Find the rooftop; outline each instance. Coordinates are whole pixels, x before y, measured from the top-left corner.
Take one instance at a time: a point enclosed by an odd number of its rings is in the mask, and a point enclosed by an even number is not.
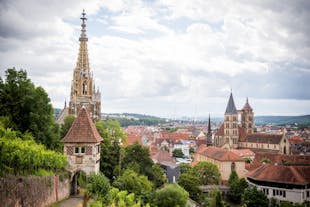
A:
[[[94,143],[101,142],[103,139],[99,134],[94,124],[89,115],[88,111],[83,107],[80,111],[77,118],[73,122],[71,127],[66,135],[61,141],[65,143]]]

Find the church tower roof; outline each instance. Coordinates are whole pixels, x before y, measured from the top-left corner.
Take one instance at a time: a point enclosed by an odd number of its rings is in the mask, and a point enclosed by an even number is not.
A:
[[[226,108],[225,115],[228,114],[237,114],[237,110],[235,105],[232,93],[231,91],[228,103]]]
[[[93,122],[90,117],[88,111],[84,108],[86,107],[82,107],[77,118],[74,121],[71,127],[66,135],[62,140],[62,142],[67,143],[95,143],[100,142],[104,139],[100,136]]]
[[[249,103],[248,101],[248,97],[246,100],[246,102],[243,108],[241,109],[244,110],[252,110],[252,108]]]
[[[79,41],[80,41],[80,45],[78,57],[76,68],[78,70],[80,70],[86,73],[89,73],[90,70],[89,65],[88,53],[87,44],[88,39],[86,33],[86,19],[87,21],[85,10],[83,10],[81,19],[82,21],[81,27],[82,27],[80,36]]]

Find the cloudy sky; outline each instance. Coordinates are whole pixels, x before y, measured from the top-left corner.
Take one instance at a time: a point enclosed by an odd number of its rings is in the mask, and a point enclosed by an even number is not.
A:
[[[182,116],[197,117],[206,115],[210,112],[214,116],[223,116],[231,88],[238,108],[242,108],[247,96],[256,115],[293,115],[310,114],[310,1],[293,0],[281,1],[255,0],[251,1],[243,0],[230,1],[184,0],[143,1],[97,0],[86,1],[76,0],[0,0],[0,73],[2,77],[6,68],[13,67],[26,69],[32,81],[41,86],[48,92],[54,107],[63,108],[64,100],[69,98],[71,80],[78,53],[80,29],[80,14],[84,8],[88,16],[87,29],[90,65],[95,77],[96,86],[102,91],[102,112],[131,112],[156,115],[172,118]]]

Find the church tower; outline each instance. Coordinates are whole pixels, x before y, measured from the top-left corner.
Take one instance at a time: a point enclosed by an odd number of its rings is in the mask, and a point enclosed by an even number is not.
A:
[[[228,103],[226,109],[224,117],[224,140],[223,140],[226,146],[225,147],[230,149],[233,148],[237,148],[238,146],[239,133],[238,130],[238,112],[235,105],[233,97],[232,92],[231,92]]]
[[[253,110],[248,101],[248,97],[244,106],[241,111],[241,123],[242,127],[245,131],[245,132],[249,134],[249,133],[253,133],[254,121],[254,115]]]
[[[208,125],[207,140],[207,146],[212,146],[213,145],[212,141],[212,137],[211,124],[210,118],[210,114],[209,112]]]
[[[71,90],[69,106],[69,114],[72,115],[77,116],[80,109],[84,106],[89,113],[93,121],[97,121],[100,120],[101,112],[101,94],[97,88],[96,92],[92,74],[90,71],[88,55],[87,43],[88,39],[86,35],[86,22],[87,18],[85,17],[86,13],[83,9],[82,17],[80,18],[82,21],[81,28],[82,26],[81,32],[80,39],[79,37],[80,44],[77,62],[73,74],[73,78],[71,86]]]

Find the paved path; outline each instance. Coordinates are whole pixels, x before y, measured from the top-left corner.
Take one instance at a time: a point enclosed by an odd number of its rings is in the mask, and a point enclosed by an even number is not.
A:
[[[83,195],[75,195],[77,196],[72,196],[60,203],[57,207],[82,207],[83,205]]]

